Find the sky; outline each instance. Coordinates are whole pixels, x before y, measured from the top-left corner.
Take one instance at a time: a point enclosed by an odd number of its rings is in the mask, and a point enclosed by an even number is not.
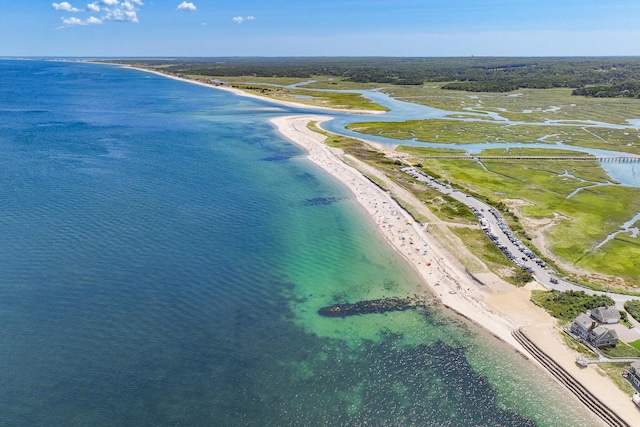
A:
[[[48,1],[44,0],[0,0],[0,56],[112,57],[241,56],[418,56],[426,57],[469,56],[640,56],[640,0],[323,0],[93,0]]]

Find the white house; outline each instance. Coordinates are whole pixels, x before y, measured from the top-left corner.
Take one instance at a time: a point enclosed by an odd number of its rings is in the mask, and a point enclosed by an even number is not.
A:
[[[616,331],[612,329],[609,329],[603,325],[599,325],[592,329],[588,336],[587,340],[593,345],[598,348],[603,347],[609,346],[613,347],[617,345],[618,339]]]
[[[617,324],[620,320],[620,313],[615,306],[603,306],[591,310],[591,316],[601,324]]]
[[[588,340],[588,336],[591,331],[596,327],[596,323],[591,317],[584,313],[581,313],[572,323],[570,329],[572,333],[584,340]]]

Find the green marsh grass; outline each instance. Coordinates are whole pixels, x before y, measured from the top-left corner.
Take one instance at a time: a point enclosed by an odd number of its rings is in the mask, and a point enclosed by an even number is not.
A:
[[[627,288],[632,289],[637,285],[640,257],[640,239],[621,234],[597,250],[595,246],[640,211],[640,189],[613,185],[606,173],[597,162],[564,160],[542,162],[535,160],[488,160],[483,162],[484,168],[475,161],[443,161],[414,159],[426,170],[437,175],[443,180],[457,183],[468,191],[496,206],[505,201],[515,209],[514,201],[518,199],[517,212],[527,218],[550,221],[558,214],[561,219],[545,234],[551,251],[562,259],[587,270],[615,277],[624,282]],[[492,149],[483,151],[480,155],[503,155],[534,156],[549,155],[551,150],[531,149]],[[398,151],[418,155],[451,155],[453,152],[415,147],[399,146]],[[553,150],[553,155],[574,153]],[[577,188],[582,190],[569,197]],[[517,225],[510,222],[511,226],[517,231]],[[522,233],[517,233],[526,244]]]
[[[247,92],[269,97],[277,100],[281,100],[323,107],[353,110],[388,111],[388,109],[371,101],[359,94],[355,93],[340,93],[322,92],[310,90],[296,89],[290,89],[282,87],[256,84],[234,84],[233,87],[247,91]],[[310,98],[301,98],[298,96],[308,97]]]
[[[640,154],[640,131],[635,129],[618,129],[587,127],[583,125],[570,126],[550,125],[531,125],[523,124],[511,125],[497,122],[481,121],[470,121],[443,119],[429,119],[398,122],[360,122],[351,124],[346,127],[360,133],[404,140],[412,140],[427,142],[460,144],[495,143],[535,143],[552,144],[560,142],[569,145]]]

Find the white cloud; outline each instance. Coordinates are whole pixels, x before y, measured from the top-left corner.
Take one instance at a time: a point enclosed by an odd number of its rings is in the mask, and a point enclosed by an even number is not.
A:
[[[72,17],[68,18],[61,18],[62,22],[63,22],[63,26],[64,26],[85,25],[82,20],[76,17]]]
[[[247,16],[246,18],[241,16],[237,16],[231,19],[234,20],[232,21],[239,23],[237,24],[242,24],[245,20],[250,21],[257,19],[254,16],[250,15],[251,16]]]
[[[103,20],[120,21],[125,22],[131,22],[138,23],[139,21],[137,16],[137,12],[134,10],[127,10],[123,8],[116,8],[114,9],[108,10],[107,14],[102,17]]]
[[[75,12],[79,12],[80,10],[72,6],[69,2],[66,2],[56,3],[55,2],[51,4],[53,8],[60,11]]]
[[[103,5],[100,10],[106,12],[102,17],[102,21],[114,21],[139,23],[139,20],[137,15],[138,7],[145,4],[140,0],[126,0],[122,1],[118,0],[99,0]],[[93,3],[97,5],[98,1]]]
[[[131,11],[135,10],[135,6],[131,3],[127,1],[125,1],[121,4],[121,8],[127,11]]]
[[[194,3],[190,2],[183,1],[177,8],[177,10],[186,11],[195,11],[197,8]]]
[[[98,24],[102,24],[105,21],[114,21],[139,23],[137,13],[140,7],[144,5],[143,0],[96,0],[87,4],[87,11],[94,12],[101,12],[102,16],[98,17],[92,16],[85,19],[79,17],[61,18],[63,22],[62,28],[70,26]],[[74,7],[67,1],[59,3],[51,3],[56,10],[70,12],[84,12]]]
[[[65,18],[61,18],[63,24],[61,28],[72,26],[82,26],[87,25],[102,24],[101,20],[92,16],[85,20],[80,19],[76,17]]]

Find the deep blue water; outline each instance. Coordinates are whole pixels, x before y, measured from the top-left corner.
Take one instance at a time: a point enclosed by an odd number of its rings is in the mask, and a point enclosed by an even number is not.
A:
[[[421,291],[416,275],[380,239],[345,189],[301,157],[302,151],[281,138],[267,121],[273,116],[294,111],[219,91],[127,69],[92,64],[0,60],[0,424],[33,426],[128,425],[246,426],[363,425],[485,426],[588,425],[593,421],[582,411],[563,404],[568,398],[550,379],[492,339],[440,309],[340,319],[323,319],[315,312],[325,304],[386,296],[405,296]]]

